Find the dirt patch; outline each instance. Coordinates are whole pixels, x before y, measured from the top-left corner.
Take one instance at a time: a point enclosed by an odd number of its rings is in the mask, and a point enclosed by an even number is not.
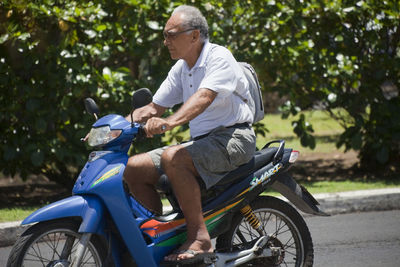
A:
[[[352,178],[356,175],[362,175],[357,171],[358,155],[356,151],[351,151],[344,153],[337,151],[330,153],[319,153],[317,152],[313,153],[301,154],[295,165],[292,167],[291,172],[295,179],[299,181],[325,181],[346,180]]]
[[[29,206],[41,206],[53,202],[71,195],[71,191],[55,183],[51,182],[45,177],[40,175],[36,176],[33,175],[28,177],[27,181],[23,181],[20,177],[13,178],[0,176],[0,208]]]

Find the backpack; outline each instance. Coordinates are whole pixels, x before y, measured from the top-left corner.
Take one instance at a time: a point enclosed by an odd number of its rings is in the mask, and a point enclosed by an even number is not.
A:
[[[264,109],[261,90],[257,75],[253,67],[249,64],[245,62],[238,62],[242,69],[248,81],[251,98],[247,100],[247,99],[243,98],[239,93],[235,92],[235,94],[239,96],[246,103],[247,103],[254,116],[253,123],[256,123],[264,118]]]

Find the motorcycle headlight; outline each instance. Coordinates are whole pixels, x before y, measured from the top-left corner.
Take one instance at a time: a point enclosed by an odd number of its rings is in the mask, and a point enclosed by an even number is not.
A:
[[[106,144],[118,137],[121,134],[122,130],[111,130],[109,126],[104,126],[102,127],[94,128],[93,127],[89,133],[88,142],[89,146],[98,146]]]

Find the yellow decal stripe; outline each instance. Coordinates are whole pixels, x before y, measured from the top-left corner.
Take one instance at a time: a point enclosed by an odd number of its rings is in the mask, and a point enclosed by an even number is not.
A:
[[[104,174],[98,179],[93,183],[91,187],[92,187],[105,180],[119,173],[119,172],[121,168],[121,166],[118,166],[114,168],[109,171],[108,171]]]

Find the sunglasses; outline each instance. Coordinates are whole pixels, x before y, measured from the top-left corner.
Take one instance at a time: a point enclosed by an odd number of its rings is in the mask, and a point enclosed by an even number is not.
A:
[[[177,37],[183,33],[195,30],[195,28],[191,28],[189,29],[177,32],[174,32],[164,31],[163,34],[165,40],[173,40],[177,38]]]

